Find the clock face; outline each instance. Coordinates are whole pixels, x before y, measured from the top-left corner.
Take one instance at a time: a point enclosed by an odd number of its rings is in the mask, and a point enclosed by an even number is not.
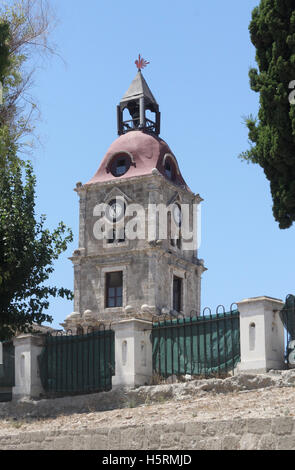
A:
[[[125,211],[125,207],[123,201],[119,200],[112,200],[107,207],[106,214],[107,219],[112,222],[116,222],[121,219],[124,215]]]
[[[181,219],[182,221],[181,213],[181,209],[179,205],[178,204],[174,204],[173,209],[173,215],[175,223],[179,226],[181,225]]]

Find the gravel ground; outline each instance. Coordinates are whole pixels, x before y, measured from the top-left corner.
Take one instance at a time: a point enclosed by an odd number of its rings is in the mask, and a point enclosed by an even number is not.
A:
[[[290,417],[295,416],[295,387],[291,385],[287,387],[270,387],[253,390],[236,391],[227,393],[203,392],[193,396],[180,396],[170,399],[161,398],[157,403],[141,405],[137,407],[132,407],[132,403],[123,408],[109,411],[93,412],[65,415],[60,415],[54,418],[0,418],[0,435],[6,435],[15,434],[16,430],[23,431],[42,431],[46,430],[57,431],[88,428],[114,426],[149,424],[165,424],[181,422],[189,419],[193,421],[223,420],[237,418],[261,418]]]

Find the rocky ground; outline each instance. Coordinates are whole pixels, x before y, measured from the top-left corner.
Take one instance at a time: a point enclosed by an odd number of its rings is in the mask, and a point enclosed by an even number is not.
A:
[[[225,420],[236,418],[264,418],[291,417],[295,416],[295,371],[291,370],[261,375],[241,375],[225,379],[195,380],[183,383],[143,387],[133,390],[125,390],[119,401],[116,409],[102,410],[110,405],[103,405],[105,397],[109,397],[112,392],[98,394],[98,401],[89,400],[87,396],[78,398],[85,408],[77,407],[77,411],[72,411],[75,404],[75,398],[66,398],[54,400],[46,400],[46,413],[40,411],[45,401],[24,403],[24,413],[18,412],[22,404],[1,404],[0,411],[0,436],[15,434],[16,430],[23,431],[59,431],[97,427],[151,424],[171,424],[188,420],[194,421]],[[52,406],[52,414],[49,410],[48,406]]]

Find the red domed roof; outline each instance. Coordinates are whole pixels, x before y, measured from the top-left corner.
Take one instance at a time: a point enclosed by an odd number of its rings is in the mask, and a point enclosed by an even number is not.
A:
[[[102,182],[120,180],[140,176],[152,174],[153,169],[157,169],[163,176],[169,179],[165,172],[165,163],[168,158],[175,169],[175,174],[172,182],[177,185],[189,190],[184,181],[178,167],[177,161],[166,142],[154,135],[149,134],[138,130],[128,132],[122,135],[112,143],[103,159],[101,164],[94,176],[86,185]],[[126,154],[130,156],[131,160],[131,165],[127,172],[118,177],[113,175],[110,170],[112,162],[118,155]]]

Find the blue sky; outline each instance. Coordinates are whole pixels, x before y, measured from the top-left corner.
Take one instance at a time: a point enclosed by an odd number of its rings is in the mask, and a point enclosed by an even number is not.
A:
[[[203,274],[202,289],[202,305],[214,308],[221,303],[228,307],[231,303],[249,297],[267,295],[283,299],[288,293],[294,293],[294,228],[284,231],[280,230],[272,215],[269,185],[260,167],[241,162],[237,156],[249,146],[243,116],[258,112],[258,96],[249,89],[248,68],[255,65],[255,51],[250,41],[248,29],[252,9],[258,4],[258,0],[213,0],[206,2],[195,0],[173,1],[161,0],[148,2],[109,0],[50,0],[60,22],[51,37],[66,63],[57,58],[50,59],[36,72],[33,92],[42,111],[42,120],[36,128],[43,145],[35,150],[32,158],[37,177],[37,212],[47,214],[47,226],[52,229],[62,220],[74,230],[74,242],[56,264],[55,272],[51,279],[51,284],[73,288],[73,268],[68,258],[78,245],[78,198],[73,189],[78,181],[85,183],[93,176],[109,146],[116,138],[116,107],[136,74],[135,60],[139,53],[151,63],[144,71],[144,75],[160,106],[162,117],[161,137],[168,143],[177,158],[183,175],[191,189],[202,196],[202,242],[199,253],[209,271]],[[57,327],[73,309],[72,301],[52,300],[49,312],[54,318],[53,326]]]

